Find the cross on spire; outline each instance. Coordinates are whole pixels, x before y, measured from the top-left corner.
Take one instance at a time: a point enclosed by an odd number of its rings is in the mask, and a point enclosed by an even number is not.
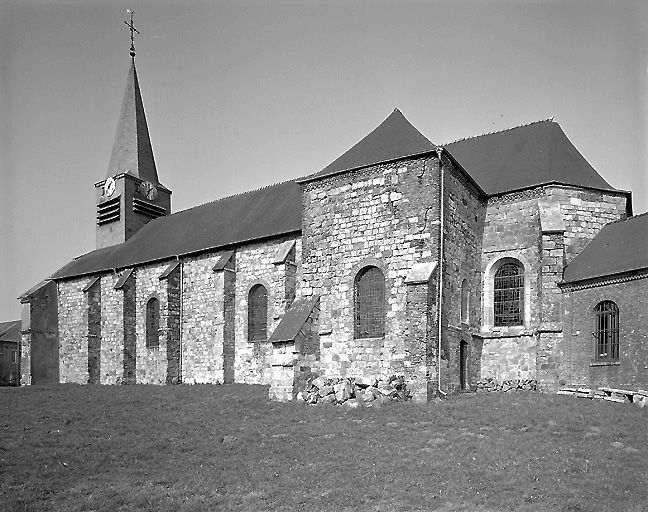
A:
[[[130,31],[131,46],[130,49],[130,56],[134,59],[135,55],[134,36],[135,33],[140,34],[139,30],[135,27],[133,22],[134,10],[128,9],[125,11],[130,14],[130,22],[125,20],[124,19],[124,23],[129,27]]]

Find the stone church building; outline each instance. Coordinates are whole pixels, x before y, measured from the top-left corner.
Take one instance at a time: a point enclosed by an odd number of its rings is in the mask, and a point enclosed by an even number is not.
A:
[[[648,215],[632,216],[631,192],[615,189],[578,152],[555,121],[547,120],[437,146],[425,137],[397,109],[364,138],[322,170],[293,181],[284,182],[172,213],[170,192],[157,173],[134,61],[129,72],[107,176],[96,184],[96,249],[75,259],[22,296],[21,384],[62,383],[116,384],[239,383],[269,384],[272,399],[290,400],[310,376],[372,378],[403,376],[416,399],[424,400],[439,391],[450,392],[473,388],[479,379],[535,379],[548,391],[564,385],[648,387]]]

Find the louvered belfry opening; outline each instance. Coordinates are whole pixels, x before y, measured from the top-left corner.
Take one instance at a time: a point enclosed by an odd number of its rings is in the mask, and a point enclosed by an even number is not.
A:
[[[383,273],[378,267],[370,266],[361,270],[356,276],[354,290],[354,307],[355,325],[354,334],[355,338],[366,338],[383,337],[385,330],[385,281]]]
[[[619,310],[617,305],[611,301],[603,301],[598,304],[595,309],[595,332],[593,333],[596,340],[596,355],[595,359],[598,361],[619,361]]]
[[[494,326],[515,326],[523,324],[524,299],[524,272],[521,265],[514,263],[505,263],[499,267],[495,274],[494,281]]]
[[[153,297],[147,302],[146,311],[146,347],[159,347],[159,337],[160,311],[159,300]]]
[[[265,341],[267,338],[267,323],[268,301],[267,290],[263,285],[257,284],[250,289],[248,300],[248,341]]]

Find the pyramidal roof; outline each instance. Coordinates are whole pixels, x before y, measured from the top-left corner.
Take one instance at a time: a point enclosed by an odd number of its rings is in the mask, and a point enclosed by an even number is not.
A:
[[[502,131],[448,143],[444,147],[472,177],[488,195],[494,195],[551,182],[608,190],[616,190],[606,182],[573,145],[556,121],[546,120]]]
[[[306,177],[299,181],[305,182],[351,170],[425,153],[435,150],[436,146],[415,128],[398,109],[395,109],[380,125],[351,148],[319,172]]]
[[[159,184],[148,128],[134,61],[134,58],[128,73],[126,86],[109,165],[107,177],[113,176],[120,173],[126,173],[155,184]]]

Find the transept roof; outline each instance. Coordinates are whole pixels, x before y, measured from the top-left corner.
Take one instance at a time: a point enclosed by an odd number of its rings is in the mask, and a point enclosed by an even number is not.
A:
[[[347,151],[320,171],[304,178],[300,181],[309,181],[355,169],[426,153],[435,150],[436,146],[416,129],[399,110],[395,109],[380,125]]]
[[[556,121],[546,120],[506,130],[449,143],[444,146],[489,196],[552,182],[607,190],[614,190],[587,161],[573,145]]]
[[[648,269],[648,213],[605,225],[596,236],[567,266],[564,271],[563,278],[563,283],[569,283],[640,270]]]

